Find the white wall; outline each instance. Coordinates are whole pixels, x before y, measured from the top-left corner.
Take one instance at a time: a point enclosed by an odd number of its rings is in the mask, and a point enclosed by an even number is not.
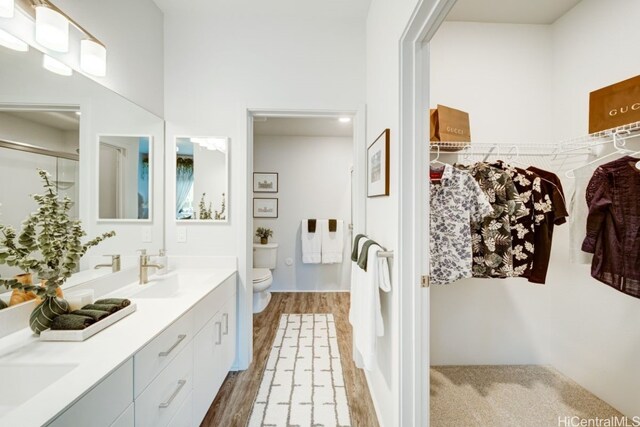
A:
[[[230,137],[229,152],[230,157],[229,224],[180,224],[186,234],[186,242],[178,242],[177,225],[172,220],[166,223],[166,245],[172,255],[238,255],[240,296],[239,315],[239,367],[247,367],[252,318],[250,303],[251,281],[245,274],[251,263],[248,247],[252,237],[247,235],[247,222],[251,223],[251,208],[248,204],[251,165],[247,164],[253,149],[247,145],[247,108],[331,110],[356,110],[365,102],[365,19],[355,14],[344,16],[339,13],[328,13],[324,8],[334,8],[336,12],[347,6],[338,1],[328,4],[317,2],[305,9],[272,7],[272,3],[247,2],[200,2],[197,7],[177,7],[165,13],[165,86],[167,139],[172,142],[176,135],[214,135]],[[174,166],[167,164],[166,182],[175,180]]]
[[[554,136],[551,127],[552,105],[552,40],[550,26],[445,22],[431,42],[431,107],[441,104],[469,112],[473,142],[552,142]],[[468,279],[444,286],[433,286],[431,290],[431,364],[436,365],[465,364],[549,364],[550,293],[548,287],[558,279],[557,275],[549,274],[547,287],[533,284],[523,279],[496,280],[484,279]],[[450,161],[456,161],[456,156],[444,156]]]
[[[274,279],[272,287],[274,291],[342,291],[350,289],[350,261],[351,235],[347,227],[350,222],[351,200],[350,169],[353,163],[353,139],[341,137],[256,136],[254,140],[254,172],[279,172],[279,193],[254,193],[254,197],[279,198],[279,217],[275,219],[254,219],[254,229],[261,227],[271,228],[274,233],[272,240],[279,244],[277,267],[273,272]],[[303,264],[301,250],[301,220],[308,218],[327,219],[332,218],[342,220],[344,225],[343,263],[328,265]],[[285,265],[288,257],[294,261],[292,265]]]
[[[591,278],[589,266],[569,265],[568,251],[563,248],[554,253],[553,273],[559,277],[551,289],[553,302],[551,342],[554,353],[553,365],[561,371],[627,415],[640,415],[640,394],[637,389],[640,378],[638,355],[640,351],[640,300],[623,294]],[[640,38],[640,28],[637,24],[637,18],[640,14],[640,3],[633,0],[614,0],[603,2],[596,0],[584,0],[553,25],[554,57],[554,132],[562,137],[588,134],[588,92],[640,74],[640,56],[629,52],[637,51],[637,43]],[[562,234],[553,239],[558,242],[567,241],[569,231],[565,228]],[[614,22],[613,29],[605,24]],[[581,193],[577,200],[585,200]]]
[[[367,199],[366,210],[367,214],[366,233],[388,249],[393,250],[399,248],[398,221],[399,164],[400,92],[400,38],[418,1],[414,0],[372,0],[367,21],[367,139],[370,144],[386,127],[391,129],[390,160],[390,196]],[[399,287],[407,284],[398,284],[397,259],[390,263],[392,274],[392,289],[390,293],[381,293],[381,303],[386,335],[377,341],[377,369],[367,373],[368,384],[378,413],[379,421],[383,427],[392,427],[398,425],[400,417],[399,386]],[[425,0],[425,4],[434,4],[434,0]],[[398,252],[398,257],[403,255]]]
[[[205,207],[208,208],[211,202],[212,216],[215,215],[215,211],[221,212],[222,198],[222,194],[225,193],[225,200],[228,195],[228,175],[226,154],[216,150],[212,151],[194,143],[194,153],[193,155],[194,171],[193,207],[198,219],[200,213],[199,204],[203,194],[206,193],[205,198]]]
[[[0,139],[34,145],[56,151],[66,152],[75,154],[78,147],[79,139],[79,135],[77,131],[64,131],[53,127],[38,123],[5,113],[0,113]]]

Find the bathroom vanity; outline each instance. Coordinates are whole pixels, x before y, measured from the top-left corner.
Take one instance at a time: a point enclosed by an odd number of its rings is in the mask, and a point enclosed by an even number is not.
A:
[[[197,426],[201,423],[234,361],[236,349],[236,271],[232,268],[183,268],[162,276],[151,276],[148,285],[132,282],[108,293],[105,297],[126,297],[137,304],[137,311],[84,342],[41,342],[26,328],[0,340],[0,426],[119,426]]]

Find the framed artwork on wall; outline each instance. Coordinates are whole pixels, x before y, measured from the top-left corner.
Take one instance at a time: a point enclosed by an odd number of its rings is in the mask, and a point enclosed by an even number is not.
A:
[[[253,218],[278,218],[278,198],[253,198]]]
[[[264,172],[254,172],[253,177],[253,191],[256,193],[278,193],[278,173]]]
[[[389,196],[389,170],[390,164],[389,160],[390,140],[390,129],[385,129],[381,135],[371,144],[367,147],[367,197]]]

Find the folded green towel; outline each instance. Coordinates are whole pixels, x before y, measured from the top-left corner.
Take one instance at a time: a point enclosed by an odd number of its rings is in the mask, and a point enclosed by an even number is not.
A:
[[[366,236],[362,234],[357,234],[354,240],[352,252],[351,256],[351,260],[354,262],[358,262],[358,248],[360,239],[365,238]]]
[[[367,272],[368,252],[371,245],[377,245],[376,241],[371,240],[367,240],[364,244],[361,252],[357,262],[359,267]]]
[[[121,309],[118,305],[106,304],[89,304],[82,307],[82,310],[92,310],[105,311],[109,313],[110,315],[116,312]]]
[[[130,305],[131,301],[127,299],[115,298],[108,298],[106,299],[101,299],[94,302],[94,304],[103,305],[103,304],[112,305],[116,305],[120,307],[120,309],[124,308]]]
[[[0,310],[7,308],[8,306],[4,301],[0,299]]]
[[[90,326],[96,322],[92,318],[84,316],[72,314],[63,314],[65,315],[60,315],[54,318],[51,325],[51,330],[82,330]]]
[[[96,310],[92,310],[88,309],[88,310],[83,309],[81,310],[77,310],[72,312],[71,315],[72,314],[89,317],[93,319],[96,323],[103,319],[112,314],[106,311]]]

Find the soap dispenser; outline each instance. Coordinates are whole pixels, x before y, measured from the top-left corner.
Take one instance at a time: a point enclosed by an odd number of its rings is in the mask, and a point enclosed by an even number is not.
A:
[[[167,273],[169,268],[168,267],[168,258],[166,255],[166,250],[164,249],[160,249],[159,252],[158,259],[158,263],[163,267],[159,269],[158,268],[157,273],[159,275],[163,275]]]

